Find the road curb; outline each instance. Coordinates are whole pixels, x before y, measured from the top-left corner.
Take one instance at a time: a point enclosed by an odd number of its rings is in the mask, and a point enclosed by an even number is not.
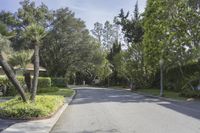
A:
[[[28,122],[17,123],[9,127],[2,131],[2,133],[49,133],[53,128],[56,123],[62,114],[68,106],[72,101],[76,95],[76,90],[74,90],[74,93],[71,97],[67,98],[66,99],[66,100],[64,104],[51,118],[42,120],[26,121]]]

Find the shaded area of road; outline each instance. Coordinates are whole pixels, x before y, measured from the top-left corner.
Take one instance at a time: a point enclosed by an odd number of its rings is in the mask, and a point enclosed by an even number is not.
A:
[[[53,129],[52,133],[113,133],[179,133],[200,133],[200,103],[176,102],[171,102],[136,94],[121,90],[116,90],[96,88],[77,88],[77,94],[71,105],[69,107],[63,114]]]
[[[0,132],[12,125],[16,123],[19,123],[23,121],[17,120],[10,120],[4,119],[0,119]]]

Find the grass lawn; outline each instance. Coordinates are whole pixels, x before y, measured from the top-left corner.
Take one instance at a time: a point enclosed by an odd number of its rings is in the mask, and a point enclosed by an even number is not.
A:
[[[14,97],[15,96],[6,96],[0,95],[0,98],[6,98],[10,99]]]
[[[112,86],[109,88],[116,89],[120,89],[118,90],[124,89],[128,89],[130,87],[124,86]]]
[[[185,100],[188,98],[180,96],[180,93],[167,90],[164,90],[164,97],[178,100]],[[160,92],[160,90],[158,89],[139,89],[135,92],[140,92],[153,95],[155,96],[159,96]]]
[[[66,97],[68,97],[72,96],[72,95],[74,92],[74,90],[66,88],[60,88],[56,91],[51,91],[53,92],[49,91],[43,92],[39,92],[38,95],[58,95]]]

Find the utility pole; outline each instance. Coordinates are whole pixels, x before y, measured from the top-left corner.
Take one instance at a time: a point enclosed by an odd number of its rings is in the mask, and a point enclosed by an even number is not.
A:
[[[162,59],[161,58],[159,62],[160,66],[160,97],[164,96],[163,95],[163,70],[164,60]]]

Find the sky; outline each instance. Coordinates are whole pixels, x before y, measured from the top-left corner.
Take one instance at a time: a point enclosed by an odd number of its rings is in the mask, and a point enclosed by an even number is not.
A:
[[[84,21],[85,21],[87,28],[91,30],[94,26],[93,26],[95,22],[98,22],[103,23],[107,20],[111,22],[112,22],[114,17],[117,16],[122,8],[126,11],[128,11],[133,12],[134,8],[134,6],[137,0],[35,0],[35,1],[38,6],[42,2],[46,5],[47,5],[49,9],[55,9],[67,7],[74,12],[75,12],[75,17],[80,18]],[[0,10],[10,11],[15,13],[20,6],[19,3],[22,0],[0,0]],[[146,4],[146,0],[138,0],[138,3],[140,12],[143,12],[145,8]]]

